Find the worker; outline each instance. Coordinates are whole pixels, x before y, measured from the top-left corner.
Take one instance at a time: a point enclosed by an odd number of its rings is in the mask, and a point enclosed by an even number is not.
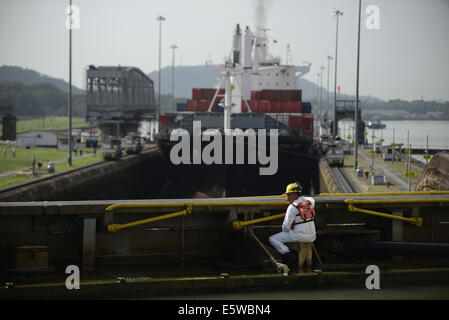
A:
[[[316,233],[314,221],[314,212],[315,200],[311,197],[304,197],[302,194],[302,186],[298,182],[287,184],[286,190],[284,194],[287,198],[290,204],[288,207],[282,226],[282,231],[273,235],[268,239],[270,243],[282,256],[281,262],[291,266],[294,260],[296,262],[297,252],[293,250],[292,251],[284,244],[290,242],[313,242],[316,238]]]
[[[34,154],[32,157],[31,163],[32,161],[32,169],[33,175],[36,175],[36,166],[37,160]]]

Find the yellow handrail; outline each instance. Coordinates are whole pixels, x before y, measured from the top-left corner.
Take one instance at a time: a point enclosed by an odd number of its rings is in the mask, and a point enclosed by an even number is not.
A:
[[[361,200],[347,199],[344,202],[349,205],[350,204],[418,204],[423,203],[421,204],[428,203],[444,203],[449,202],[449,198],[426,199],[416,199],[410,198],[412,199],[383,199],[371,200],[365,199]]]
[[[418,226],[422,226],[423,218],[419,217],[408,218],[379,212],[355,207],[354,204],[386,204],[384,203],[394,204],[411,203],[409,204],[418,203],[426,203],[445,202],[449,202],[449,199],[396,199],[374,200],[360,200],[348,199],[344,201],[348,206],[348,210],[352,212],[357,212],[374,215],[382,217],[387,218],[405,221]],[[281,213],[270,216],[246,221],[233,221],[233,228],[237,230],[241,229],[246,226],[259,223],[278,219],[284,217],[286,213]]]
[[[449,198],[445,199],[418,199],[394,199],[372,200],[360,200],[348,199],[344,201],[348,206],[348,210],[352,212],[357,212],[379,216],[387,218],[399,220],[406,221],[417,226],[422,226],[423,218],[419,217],[406,218],[404,217],[393,215],[355,207],[354,204],[383,204],[381,205],[390,204],[414,204],[437,203],[449,203]]]
[[[285,213],[281,213],[266,217],[254,219],[253,220],[241,221],[233,221],[233,228],[236,230],[242,229],[244,227],[248,225],[250,225],[263,222],[279,219],[284,217],[286,213],[284,212]]]
[[[351,212],[358,212],[373,215],[391,219],[399,220],[408,222],[417,226],[422,226],[423,221],[423,217],[416,217],[408,218],[400,216],[389,214],[379,212],[355,207],[351,204],[348,205],[348,210]]]
[[[348,196],[352,197],[365,196],[398,196],[419,195],[449,195],[449,191],[427,191],[423,192],[383,192],[361,193],[321,193],[320,196],[327,197],[339,197]]]
[[[109,232],[116,232],[123,229],[144,224],[161,220],[164,220],[180,216],[182,216],[193,213],[192,212],[192,206],[188,206],[186,209],[176,212],[159,216],[145,219],[132,222],[124,224],[110,224],[107,228]]]
[[[394,196],[401,195],[405,196],[410,195],[449,195],[449,191],[431,191],[427,192],[396,192],[384,193],[386,192],[378,193],[324,193],[320,194],[320,197],[348,197],[371,196]],[[285,205],[289,202],[286,200],[266,201],[249,201],[245,202],[231,201],[227,202],[221,201],[203,201],[194,203],[195,207],[223,206],[258,206],[271,205],[269,206]],[[161,208],[166,207],[184,207],[185,203],[181,202],[177,203],[159,202],[153,203],[145,203],[123,204],[116,204],[108,206],[105,210],[109,211],[120,208],[153,208],[157,207]],[[227,199],[252,199],[275,198],[285,198],[281,195],[275,195],[271,196],[238,197],[226,198]],[[429,199],[429,203],[436,200]],[[384,202],[388,200],[380,200]]]
[[[235,201],[225,202],[212,201],[208,202],[195,202],[194,205],[196,207],[224,206],[261,206],[268,205],[272,206],[283,205],[289,204],[287,200],[283,201],[262,201],[264,202],[257,201],[239,202]],[[181,207],[185,206],[185,203],[171,203],[162,202],[158,203],[145,203],[123,204],[115,204],[107,207],[105,210],[110,211],[119,208],[143,208],[166,207]]]

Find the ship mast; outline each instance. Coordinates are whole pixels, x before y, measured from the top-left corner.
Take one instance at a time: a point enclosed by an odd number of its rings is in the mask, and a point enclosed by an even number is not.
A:
[[[242,98],[245,100],[249,100],[251,91],[251,72],[252,68],[251,53],[252,48],[251,43],[251,33],[248,27],[246,28],[244,37],[243,38],[243,60],[242,57],[242,33],[239,25],[237,23],[233,37],[232,53],[232,57],[228,57],[225,63],[225,70],[221,76],[224,77],[225,87],[225,95],[224,103],[220,103],[219,105],[224,108],[224,131],[231,129],[231,117],[232,113],[242,113]]]

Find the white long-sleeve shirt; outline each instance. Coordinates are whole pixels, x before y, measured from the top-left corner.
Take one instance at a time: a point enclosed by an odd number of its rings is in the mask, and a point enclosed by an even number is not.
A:
[[[296,224],[293,230],[289,229],[294,221],[298,222],[302,222],[303,220],[299,215],[298,209],[291,203],[288,208],[283,222],[282,227],[283,232],[292,232],[298,235],[302,239],[301,241],[309,242],[313,242],[316,238],[316,234],[315,225],[313,221],[305,223],[300,224]],[[315,200],[311,197],[306,197],[302,196],[293,202],[296,206],[299,203],[303,203],[304,206],[308,199],[311,203],[311,207],[314,208],[315,204]]]

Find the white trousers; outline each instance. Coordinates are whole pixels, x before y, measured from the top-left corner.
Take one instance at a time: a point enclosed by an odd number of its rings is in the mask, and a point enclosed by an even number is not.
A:
[[[271,236],[269,239],[270,244],[280,253],[283,254],[287,253],[291,250],[284,244],[290,242],[313,242],[316,238],[314,234],[313,235],[303,234],[297,232],[291,231],[286,232],[280,232]]]

